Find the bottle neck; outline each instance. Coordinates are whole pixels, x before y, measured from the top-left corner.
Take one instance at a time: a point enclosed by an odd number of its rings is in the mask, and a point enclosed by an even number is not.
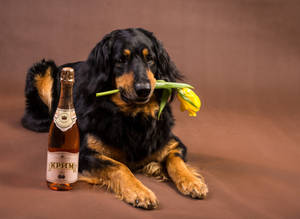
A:
[[[73,101],[73,83],[67,83],[63,81],[61,81],[60,100],[59,98],[58,108],[63,109],[72,109],[74,108]]]

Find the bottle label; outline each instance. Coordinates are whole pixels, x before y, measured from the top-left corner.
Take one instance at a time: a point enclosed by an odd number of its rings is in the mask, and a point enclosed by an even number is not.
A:
[[[57,109],[54,116],[54,122],[59,129],[64,132],[71,128],[75,123],[77,118],[76,117],[75,109],[74,108],[70,109],[63,109],[57,108]]]
[[[48,150],[47,157],[47,170],[46,177],[47,181],[55,183],[73,183],[77,181],[78,177],[78,168],[79,156],[79,152],[75,153],[65,152],[49,152]]]

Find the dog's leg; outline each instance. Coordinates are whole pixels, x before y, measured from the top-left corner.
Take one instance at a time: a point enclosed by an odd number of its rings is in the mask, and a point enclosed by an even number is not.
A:
[[[183,159],[185,152],[185,147],[178,138],[175,138],[177,142],[177,146],[172,148],[169,152],[166,158],[165,162],[167,171],[170,177],[175,184],[177,188],[182,194],[187,195],[193,198],[198,198],[202,199],[207,195],[208,191],[207,185],[206,185],[203,177],[199,174],[192,168],[186,165]]]
[[[97,184],[105,186],[116,194],[118,198],[136,207],[147,209],[152,209],[158,207],[158,201],[154,193],[149,189],[142,184],[132,173],[127,166],[123,164],[104,155],[94,154],[84,158],[86,165],[90,167],[96,167],[88,171],[83,170],[80,178],[81,181],[85,181],[92,184]]]

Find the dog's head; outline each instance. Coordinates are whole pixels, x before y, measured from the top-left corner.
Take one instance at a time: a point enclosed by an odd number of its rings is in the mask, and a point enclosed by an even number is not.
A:
[[[92,68],[91,74],[94,74],[90,83],[94,83],[95,92],[106,91],[104,90],[118,88],[120,91],[119,98],[126,104],[144,104],[148,102],[153,94],[156,80],[161,79],[168,81],[174,81],[182,76],[181,75],[170,58],[167,52],[159,41],[155,37],[152,33],[140,28],[136,29],[116,30],[107,35],[98,43],[89,56],[87,61]]]

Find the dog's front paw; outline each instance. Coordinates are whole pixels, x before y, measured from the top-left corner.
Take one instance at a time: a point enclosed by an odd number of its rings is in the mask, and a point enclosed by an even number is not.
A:
[[[146,209],[152,209],[157,208],[159,203],[154,193],[149,189],[145,187],[142,183],[138,182],[139,183],[133,183],[135,184],[122,189],[121,196],[122,199],[126,202],[134,206],[135,207]]]
[[[208,188],[203,179],[194,176],[190,176],[188,177],[182,177],[181,180],[176,183],[176,186],[179,191],[183,194],[189,196],[193,198],[202,199],[206,197],[208,192]]]

